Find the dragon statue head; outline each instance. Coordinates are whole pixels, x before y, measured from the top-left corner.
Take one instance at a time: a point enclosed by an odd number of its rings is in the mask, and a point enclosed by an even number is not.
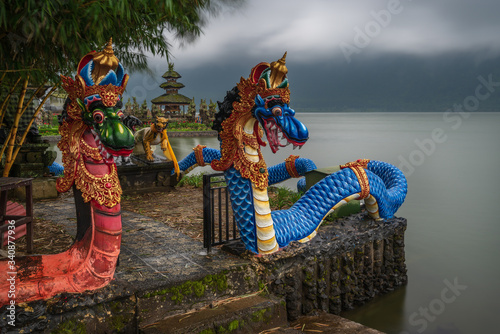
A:
[[[268,145],[261,139],[265,135],[272,151],[275,154],[280,148],[291,144],[295,147],[302,147],[308,139],[308,131],[305,125],[295,118],[295,111],[289,107],[290,95],[288,80],[286,75],[288,71],[285,64],[286,53],[277,61],[271,63],[263,62],[255,66],[247,79],[242,78],[235,88],[227,93],[224,101],[219,103],[219,113],[215,115],[213,129],[218,131],[221,144],[221,159],[212,162],[212,169],[224,171],[233,165],[241,174],[245,178],[252,180],[259,188],[264,189],[268,183],[268,174],[266,165],[259,147]],[[245,156],[245,151],[254,149],[258,156],[252,162]]]
[[[308,138],[308,131],[305,125],[294,117],[295,111],[289,107],[289,95],[288,80],[286,76],[287,70],[285,63],[286,54],[279,60],[270,64],[266,63],[262,63],[256,66],[252,71],[251,77],[256,84],[264,88],[255,97],[255,106],[252,110],[253,115],[258,121],[263,128],[271,149],[274,154],[281,148],[291,144],[295,147],[300,147],[305,144]]]
[[[134,146],[134,137],[130,128],[126,125],[127,119],[121,110],[122,104],[121,97],[124,91],[128,80],[128,76],[114,54],[111,38],[104,50],[100,52],[93,51],[84,56],[79,63],[75,80],[69,77],[61,76],[63,87],[68,95],[60,122],[59,131],[61,135],[61,139],[58,145],[63,155],[64,177],[58,180],[57,187],[60,192],[66,192],[74,183],[81,190],[85,201],[96,199],[101,204],[112,206],[120,202],[121,188],[118,181],[114,159],[118,156],[127,156],[131,154]]]

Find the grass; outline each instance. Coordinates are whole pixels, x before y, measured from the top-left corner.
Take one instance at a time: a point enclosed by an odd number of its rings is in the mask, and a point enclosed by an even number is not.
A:
[[[269,187],[269,193],[270,205],[272,209],[279,210],[286,209],[290,207],[299,200],[303,193],[296,192],[284,187]]]
[[[192,186],[196,188],[201,188],[203,185],[203,173],[197,173],[199,174],[187,175],[186,175],[179,181],[178,186],[185,186],[187,185]]]
[[[196,188],[200,188],[203,187],[203,177],[204,173],[197,173],[199,174],[186,175],[179,181],[178,186],[183,186],[187,185],[192,186]],[[211,178],[211,183],[212,187],[224,187],[226,186],[224,177],[218,177],[214,178],[215,177]]]
[[[169,120],[167,130],[167,134],[169,130],[170,131],[212,131],[211,127],[212,123],[207,126],[203,125],[205,124],[197,123],[193,123],[186,121]],[[152,122],[150,121],[148,122],[144,122],[142,128],[146,127],[150,127],[150,126]]]

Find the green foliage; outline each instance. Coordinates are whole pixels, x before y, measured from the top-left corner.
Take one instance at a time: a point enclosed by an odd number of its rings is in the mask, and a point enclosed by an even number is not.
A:
[[[200,123],[193,123],[186,121],[169,121],[168,127],[168,131],[211,131],[211,124],[208,126],[205,125]]]
[[[215,334],[215,331],[212,329],[206,329],[202,331],[198,334]]]
[[[303,193],[296,192],[284,187],[276,187],[270,189],[270,205],[272,209],[279,210],[288,208],[292,206],[295,202],[299,200]]]
[[[207,0],[163,1],[139,0],[92,1],[82,0],[67,1],[61,0],[42,1],[36,0],[15,0],[0,2],[0,69],[12,71],[17,75],[25,77],[29,72],[32,79],[39,82],[45,79],[51,79],[56,83],[59,74],[69,75],[74,70],[82,56],[93,50],[102,50],[109,38],[113,36],[115,53],[129,71],[147,69],[147,52],[165,57],[169,56],[170,45],[167,39],[167,31],[176,37],[189,41],[199,36],[207,20],[208,14],[215,14],[224,6],[238,6],[240,2],[233,4],[226,0],[213,1]]]
[[[240,325],[239,320],[235,320],[231,322],[230,323],[228,326],[228,330],[229,332],[236,331],[238,328],[239,330]]]
[[[187,175],[186,175],[179,181],[178,186],[183,186],[187,185],[192,186],[196,188],[199,188],[203,186],[203,173],[197,173],[199,174]]]
[[[40,135],[44,136],[59,135],[59,130],[58,132],[59,127],[57,126],[52,126],[44,125],[39,127],[39,131]]]

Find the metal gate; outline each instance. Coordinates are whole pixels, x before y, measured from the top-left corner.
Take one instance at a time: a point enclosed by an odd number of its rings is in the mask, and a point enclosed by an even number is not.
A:
[[[239,234],[237,230],[230,202],[228,189],[224,177],[224,173],[217,173],[213,174],[207,174],[203,175],[203,232],[204,246],[209,253],[212,247],[223,244],[231,240],[239,239]]]

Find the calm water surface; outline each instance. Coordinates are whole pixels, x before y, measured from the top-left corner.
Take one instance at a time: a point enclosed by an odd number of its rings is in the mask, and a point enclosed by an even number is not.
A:
[[[268,166],[281,162],[291,153],[312,159],[318,167],[336,165],[362,158],[385,161],[400,167],[407,177],[409,185],[408,197],[396,215],[408,218],[408,228],[406,234],[406,258],[409,280],[408,285],[343,315],[348,318],[388,333],[499,333],[498,312],[500,308],[500,269],[498,257],[500,249],[500,235],[499,200],[500,178],[497,174],[500,166],[500,113],[474,113],[467,118],[439,113],[316,113],[310,114],[298,113],[296,117],[309,127],[310,138],[302,150],[282,149],[274,156],[267,147],[263,149]],[[217,138],[170,138],[173,149],[179,159],[187,155],[199,143],[218,149]],[[293,188],[292,182],[285,185]]]

